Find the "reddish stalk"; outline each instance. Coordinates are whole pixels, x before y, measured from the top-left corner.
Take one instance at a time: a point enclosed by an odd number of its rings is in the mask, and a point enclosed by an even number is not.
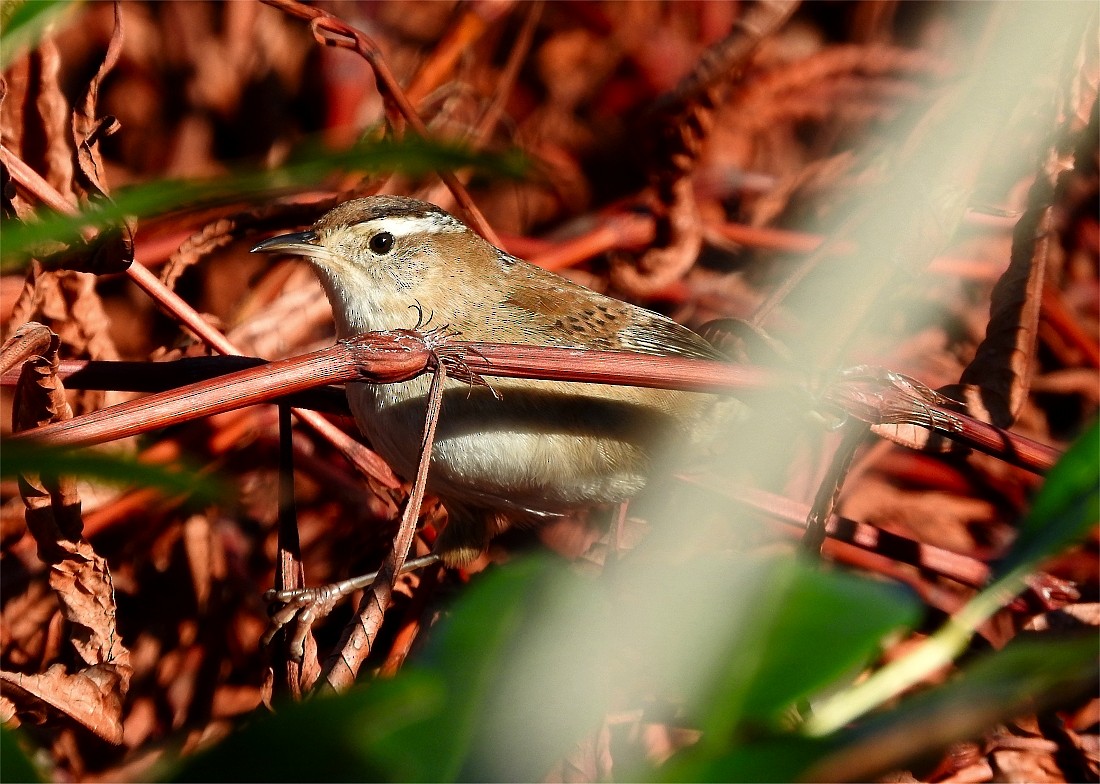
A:
[[[406,380],[434,367],[436,354],[416,332],[370,333],[303,356],[270,363],[125,403],[30,431],[24,437],[59,446],[84,446],[143,433],[164,426],[259,403],[322,385],[357,380],[384,383]],[[691,391],[740,394],[791,387],[802,382],[798,375],[761,367],[675,357],[659,357],[629,353],[453,341],[445,347],[462,358],[462,368],[476,375],[620,384]],[[1046,472],[1060,456],[1058,450],[922,399],[915,398],[890,383],[864,379],[858,383],[839,381],[825,388],[819,400],[870,424],[910,423],[933,429],[950,439],[1035,472]]]
[[[201,341],[219,353],[232,356],[242,355],[228,339],[203,319],[199,313],[135,259],[126,270],[127,276],[164,310],[193,332]],[[392,472],[378,456],[334,427],[316,412],[296,408],[292,411],[299,419],[328,441],[362,472],[389,487],[396,487],[400,484]],[[0,144],[0,158],[8,168],[14,180],[54,210],[67,215],[76,215],[80,212],[37,173]]]
[[[346,628],[338,650],[326,660],[322,673],[325,682],[336,691],[346,690],[352,685],[362,663],[370,653],[378,634],[395,585],[415,537],[417,519],[424,496],[432,446],[440,413],[444,386],[447,376],[445,364],[437,361],[428,397],[429,401],[417,473],[396,535],[383,564],[361,602],[356,619]]]
[[[291,0],[262,0],[267,4],[292,15],[309,21],[311,30],[316,40],[323,45],[349,49],[365,59],[374,71],[377,80],[384,93],[383,97],[391,101],[418,136],[425,139],[431,138],[427,128],[386,63],[377,44],[366,35],[329,12]],[[451,172],[439,171],[438,175],[451,191],[475,230],[494,245],[500,246],[500,240],[459,180]]]

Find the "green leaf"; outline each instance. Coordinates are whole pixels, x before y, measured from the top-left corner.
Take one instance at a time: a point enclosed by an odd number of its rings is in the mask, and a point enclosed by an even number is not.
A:
[[[174,781],[239,780],[267,781],[328,780],[449,781],[457,778],[533,780],[542,775],[575,735],[588,728],[571,710],[579,693],[592,689],[592,683],[572,678],[584,649],[562,640],[549,640],[539,632],[558,627],[564,613],[577,611],[579,601],[590,601],[589,584],[543,558],[513,564],[477,579],[436,631],[426,655],[389,681],[377,681],[340,695],[284,706],[276,714],[253,721],[210,750],[184,762],[170,775]],[[563,716],[557,736],[532,719],[547,710]],[[523,685],[533,685],[537,693],[520,696]],[[533,653],[545,654],[542,667]],[[601,713],[584,712],[596,722]],[[293,749],[293,753],[272,753],[281,749]]]
[[[426,727],[427,735],[409,735],[408,743],[422,745],[424,736],[433,738],[432,748],[419,753],[435,760],[432,767],[419,770],[416,779],[463,780],[538,780],[586,731],[596,728],[605,710],[602,688],[603,637],[586,622],[592,608],[603,606],[598,585],[545,558],[532,558],[487,574],[470,587],[427,651],[424,666],[435,665],[448,685],[448,710]]]
[[[56,19],[70,6],[75,4],[70,0],[4,0],[0,6],[0,69],[6,69],[12,60],[26,48],[35,46],[47,26]]]
[[[7,440],[0,451],[0,477],[13,478],[20,474],[41,473],[56,475],[70,475],[117,484],[136,485],[157,488],[168,494],[184,494],[201,501],[212,501],[226,495],[226,488],[214,478],[190,469],[175,470],[159,465],[141,462],[131,457],[97,450],[66,450],[21,440]]]
[[[13,784],[25,782],[40,782],[44,780],[23,750],[17,739],[18,732],[0,725],[0,766],[4,782],[9,782]]]
[[[536,586],[547,565],[541,561],[518,563],[482,576],[471,584],[454,609],[453,614],[436,629],[428,649],[414,666],[429,669],[443,684],[446,700],[441,709],[416,726],[408,726],[393,739],[389,758],[400,763],[390,771],[391,780],[409,781],[454,780],[469,756],[490,691],[495,687],[505,662],[506,650],[524,623],[526,599]],[[391,753],[403,748],[406,754]],[[431,743],[425,744],[424,738],[432,738]]]
[[[793,706],[846,676],[855,676],[880,649],[886,637],[917,622],[921,605],[908,591],[892,585],[823,569],[798,559],[777,558],[753,567],[767,577],[766,589],[751,598],[753,610],[746,623],[734,625],[722,669],[704,691],[708,696],[701,708],[702,740],[661,773],[662,780],[708,780],[717,773],[718,760],[722,775],[745,779],[787,779],[796,757],[784,758],[778,767],[749,765],[747,759],[730,761],[731,743],[748,731],[758,734],[761,728],[774,730]],[[809,748],[818,749],[815,741],[806,743]]]
[[[1100,421],[1097,421],[1075,442],[1049,473],[1030,510],[1020,527],[1018,536],[1010,552],[997,569],[998,577],[1019,571],[1031,571],[1044,559],[1052,556],[1084,536],[1100,521]]]
[[[1050,473],[1022,527],[1019,539],[997,573],[996,579],[956,613],[935,633],[910,650],[904,657],[894,660],[861,683],[816,706],[815,715],[806,722],[803,730],[812,735],[828,734],[899,694],[949,663],[963,651],[978,627],[1026,587],[1026,576],[1042,560],[1079,538],[1097,523],[1098,472],[1096,451],[1098,430],[1095,424],[1071,448]]]
[[[978,737],[992,726],[1027,713],[1042,712],[1094,694],[1099,676],[1095,631],[1056,639],[1018,637],[1001,651],[984,655],[950,683],[906,700],[896,709],[872,717],[835,737],[836,750],[799,776],[813,781],[875,780],[918,759],[941,753],[949,744]]]
[[[916,624],[921,616],[921,604],[906,588],[896,585],[853,576],[837,571],[827,571],[801,561],[792,561],[784,575],[786,582],[769,588],[777,594],[776,608],[770,617],[764,618],[756,630],[756,639],[744,641],[743,646],[765,651],[754,674],[749,678],[743,713],[754,721],[773,718],[800,700],[809,698],[845,674],[854,674],[880,652],[886,638]],[[727,683],[745,676],[732,668],[726,673]]]
[[[265,715],[250,722],[216,746],[204,752],[165,765],[155,779],[178,781],[369,781],[401,780],[396,771],[417,767],[419,755],[434,744],[435,738],[426,743],[423,735],[415,746],[407,743],[404,732],[409,726],[418,727],[445,708],[447,696],[439,674],[409,671],[392,680],[381,680],[358,686],[342,695],[320,697],[300,703],[282,705],[274,715]]]
[[[323,151],[315,145],[307,145],[283,168],[271,171],[242,171],[215,179],[195,181],[162,180],[116,191],[111,202],[97,201],[75,216],[45,212],[34,222],[5,221],[2,227],[4,241],[0,247],[0,269],[22,266],[45,242],[71,244],[81,240],[80,231],[86,227],[102,228],[119,223],[128,216],[150,216],[184,208],[253,201],[289,189],[315,185],[332,172],[363,171],[401,171],[412,175],[471,166],[501,176],[518,176],[525,168],[524,160],[518,153],[491,155],[473,152],[460,146],[430,142],[413,137],[405,140],[386,140],[362,144],[341,151]]]
[[[992,726],[1025,713],[1047,710],[1093,693],[1098,676],[1095,634],[1086,634],[1063,639],[1018,639],[1001,651],[987,654],[951,682],[903,702],[898,708],[871,717],[858,725],[820,739],[790,734],[773,734],[741,740],[722,753],[673,762],[659,772],[663,781],[875,781],[888,773],[939,755],[952,743],[979,737]]]

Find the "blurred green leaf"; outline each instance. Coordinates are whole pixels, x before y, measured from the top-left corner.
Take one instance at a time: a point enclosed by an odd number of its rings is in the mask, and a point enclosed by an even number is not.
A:
[[[35,46],[46,26],[56,19],[70,6],[75,4],[70,0],[3,0],[0,4],[0,68],[6,69],[12,60],[26,48]]]
[[[446,705],[420,726],[407,726],[390,738],[391,779],[408,781],[493,780],[534,780],[540,777],[586,729],[597,724],[602,714],[584,699],[597,687],[589,678],[596,640],[582,628],[577,635],[556,636],[571,619],[583,618],[582,608],[598,594],[590,582],[544,558],[531,558],[478,577],[437,630],[417,666],[431,669],[445,685]]]
[[[720,782],[790,782],[800,780],[801,774],[837,747],[832,739],[807,738],[799,735],[788,734],[777,737],[766,737],[741,742],[726,749],[723,753],[696,757],[688,764],[675,760],[659,771],[661,781]]]
[[[1089,634],[1062,639],[1018,639],[1001,651],[987,654],[949,683],[903,702],[898,708],[871,717],[855,726],[819,739],[790,734],[743,738],[722,754],[697,759],[689,766],[675,762],[661,771],[664,781],[869,781],[924,760],[934,760],[952,743],[978,737],[992,726],[1027,713],[1050,709],[1093,693],[1098,676],[1095,635]]]
[[[898,708],[872,717],[836,736],[836,750],[803,773],[800,778],[825,781],[876,780],[891,771],[941,752],[952,743],[978,737],[991,727],[1027,713],[1041,712],[1063,706],[1069,701],[1094,696],[1099,676],[1095,629],[1057,639],[1020,637],[1000,651],[986,654],[947,684],[904,701]]]
[[[299,703],[283,704],[274,715],[264,715],[250,722],[211,749],[178,761],[174,771],[170,762],[154,777],[174,781],[400,781],[394,771],[418,767],[418,757],[438,739],[420,736],[415,744],[406,743],[404,729],[417,726],[443,711],[447,698],[440,675],[434,673],[409,671],[392,680],[378,680],[336,696],[324,696]]]
[[[727,686],[738,678],[749,681],[742,713],[752,720],[774,719],[801,699],[807,699],[846,674],[854,675],[880,652],[887,636],[909,628],[918,622],[922,611],[920,603],[908,589],[897,585],[826,570],[799,560],[793,560],[782,566],[780,584],[770,587],[780,595],[776,610],[770,617],[762,618],[754,639],[744,641],[744,646],[763,651],[755,671],[749,678],[732,666],[725,674]],[[733,729],[733,724],[716,725],[715,730]]]
[[[1080,436],[1049,473],[1020,529],[1011,551],[997,569],[997,574],[1001,576],[1021,570],[1029,571],[1037,567],[1040,561],[1054,555],[1079,539],[1100,522],[1100,421],[1096,421],[1084,434]]]
[[[461,766],[455,771],[441,771],[445,777],[463,780],[537,781],[583,737],[598,728],[607,710],[607,667],[611,665],[606,636],[608,603],[599,583],[544,555],[513,564],[485,577],[458,606],[428,658],[439,662],[456,700],[452,710],[466,710],[466,749],[457,749]],[[440,733],[453,729],[444,723],[436,728]]]
[[[791,558],[775,558],[761,571],[767,575],[767,590],[755,598],[748,622],[736,628],[719,674],[707,688],[700,725],[702,741],[661,772],[662,781],[709,780],[720,771],[741,780],[782,780],[789,777],[799,756],[785,756],[773,766],[730,760],[731,744],[747,733],[769,732],[798,701],[814,695],[846,675],[855,676],[880,649],[886,637],[917,622],[921,605],[907,590],[888,584],[856,577]],[[804,743],[809,749],[819,749],[816,741]]]
[[[85,450],[70,451],[19,440],[6,440],[0,453],[0,476],[12,478],[25,473],[45,473],[55,475],[72,475],[116,484],[137,485],[156,488],[170,495],[185,494],[199,501],[212,501],[226,496],[226,488],[214,478],[186,468],[175,470],[159,465],[140,462],[131,457],[101,451]]]
[[[804,730],[813,736],[829,734],[898,695],[952,661],[964,650],[978,627],[992,616],[1026,587],[1026,577],[1042,560],[1073,542],[1097,524],[1098,469],[1097,464],[1097,428],[1095,424],[1071,448],[1051,471],[1021,528],[1020,538],[998,570],[997,578],[943,624],[941,628],[902,657],[892,661],[859,684],[817,705],[814,715],[804,724]]]
[[[473,152],[459,146],[429,142],[415,137],[399,141],[387,140],[361,144],[341,151],[323,151],[315,145],[306,145],[285,167],[270,171],[241,171],[214,179],[197,181],[162,180],[116,191],[112,202],[98,201],[74,217],[45,211],[36,222],[5,221],[2,225],[3,242],[0,246],[0,269],[6,270],[24,264],[46,242],[74,243],[81,239],[80,232],[85,227],[101,228],[119,223],[126,217],[156,215],[183,208],[252,201],[290,189],[317,185],[326,176],[337,171],[400,171],[413,175],[470,166],[500,176],[518,176],[525,168],[524,158],[517,153],[494,155]]]
[[[533,771],[544,774],[550,763],[539,753],[523,759],[499,759],[495,744],[502,720],[523,722],[521,716],[499,710],[515,694],[516,678],[533,681],[549,699],[566,699],[579,687],[563,677],[573,669],[545,681],[546,672],[517,672],[514,664],[531,660],[519,649],[546,642],[530,635],[545,619],[542,613],[562,595],[563,584],[572,583],[574,601],[588,593],[578,588],[576,576],[542,558],[511,564],[477,579],[454,607],[453,615],[442,622],[424,656],[393,679],[357,687],[345,694],[281,707],[277,714],[253,721],[209,751],[186,760],[170,775],[173,780],[332,781],[447,781],[459,778],[486,778],[497,772],[520,781],[535,778],[520,772]],[[515,704],[516,709],[533,713],[547,709],[545,702]],[[556,738],[544,746],[560,756],[564,743]],[[584,724],[569,723],[568,734],[584,731]],[[295,749],[293,754],[275,754],[272,749]],[[569,654],[569,645],[553,649]],[[523,723],[510,727],[523,733]],[[568,611],[569,602],[557,605]]]
[[[508,650],[512,646],[528,612],[530,596],[546,578],[547,564],[542,559],[511,564],[507,569],[496,570],[475,580],[454,607],[453,614],[435,630],[431,643],[414,667],[430,669],[441,681],[446,697],[441,709],[416,726],[407,725],[390,739],[388,758],[395,766],[390,772],[390,780],[417,781],[454,781],[471,753],[479,722],[484,720],[490,692],[498,687]]]
[[[0,725],[0,756],[3,781],[7,783],[38,782],[44,781],[24,751],[17,740],[17,732]]]

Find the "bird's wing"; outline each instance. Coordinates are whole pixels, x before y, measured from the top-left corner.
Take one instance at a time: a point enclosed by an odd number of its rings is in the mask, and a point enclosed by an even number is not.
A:
[[[711,359],[725,359],[724,355],[696,333],[661,314],[606,296],[528,263],[509,257],[510,273],[522,276],[521,285],[514,286],[501,301],[502,315],[511,323],[518,324],[528,343],[555,346],[628,351],[659,356],[671,355]]]

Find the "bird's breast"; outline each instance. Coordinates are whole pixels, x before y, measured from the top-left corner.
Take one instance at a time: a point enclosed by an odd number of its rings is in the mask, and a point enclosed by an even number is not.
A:
[[[510,379],[490,379],[500,400],[490,390],[449,379],[435,436],[429,473],[429,488],[439,495],[482,507],[555,512],[580,505],[621,501],[637,493],[644,485],[654,454],[668,437],[683,434],[705,396],[636,388]],[[375,448],[405,478],[415,474],[422,439],[430,377],[424,376],[398,384],[349,384],[348,399],[360,428]]]

